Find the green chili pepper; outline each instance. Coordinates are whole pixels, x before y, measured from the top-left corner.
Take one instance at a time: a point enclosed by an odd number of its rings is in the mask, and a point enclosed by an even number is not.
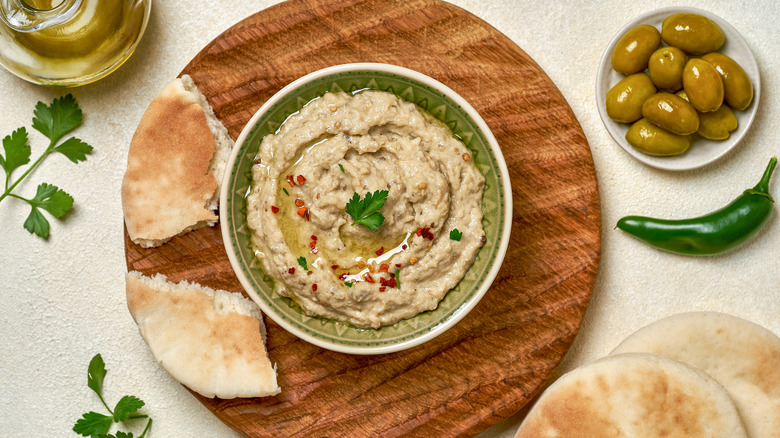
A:
[[[658,219],[638,216],[625,216],[618,221],[617,227],[654,247],[670,252],[688,255],[710,255],[719,253],[738,246],[759,230],[771,215],[774,201],[769,193],[769,181],[777,163],[777,157],[772,157],[760,181],[754,188],[746,190],[737,198],[725,207],[709,214],[696,218],[677,220]]]

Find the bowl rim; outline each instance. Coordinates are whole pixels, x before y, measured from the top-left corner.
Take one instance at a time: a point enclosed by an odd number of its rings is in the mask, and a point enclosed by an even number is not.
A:
[[[469,103],[452,89],[435,79],[413,70],[390,64],[361,62],[335,65],[318,70],[298,78],[278,91],[259,108],[243,128],[232,149],[226,165],[220,189],[220,227],[226,252],[232,268],[245,291],[267,316],[287,331],[300,339],[326,349],[343,353],[362,355],[390,353],[414,347],[430,340],[443,333],[457,323],[477,305],[492,284],[504,260],[507,251],[511,229],[512,209],[512,191],[507,166],[501,150],[492,132],[485,121]],[[231,209],[221,207],[227,205],[230,188],[228,183],[237,158],[255,125],[265,113],[288,94],[306,83],[331,75],[353,71],[373,71],[393,74],[411,79],[438,90],[454,103],[460,106],[475,123],[482,132],[494,156],[500,175],[505,203],[496,257],[483,281],[478,287],[478,291],[447,318],[420,336],[390,344],[374,346],[360,346],[344,345],[311,336],[276,315],[274,310],[265,302],[253,288],[243,271],[231,245],[228,215]]]
[[[648,11],[637,16],[618,30],[607,45],[603,53],[597,70],[595,88],[597,109],[603,124],[614,141],[626,152],[639,161],[651,167],[663,170],[674,171],[694,170],[714,163],[734,150],[747,134],[757,115],[761,92],[760,70],[755,56],[741,33],[725,19],[709,11],[687,6],[669,6]],[[677,13],[695,13],[713,20],[723,31],[727,38],[725,44],[736,44],[735,51],[744,53],[744,60],[738,61],[753,82],[754,96],[749,108],[743,112],[735,110],[739,123],[737,130],[726,140],[719,141],[697,138],[695,142],[707,144],[729,142],[727,146],[710,155],[699,159],[685,160],[689,151],[679,156],[652,156],[639,151],[628,144],[624,137],[624,132],[617,130],[616,126],[625,125],[627,130],[628,125],[611,120],[606,113],[606,92],[618,82],[610,83],[609,77],[613,71],[611,65],[611,55],[618,41],[627,31],[636,26],[657,20],[661,16]],[[733,51],[728,56],[734,59]],[[722,48],[717,51],[725,54]],[[691,149],[697,145],[692,144]]]

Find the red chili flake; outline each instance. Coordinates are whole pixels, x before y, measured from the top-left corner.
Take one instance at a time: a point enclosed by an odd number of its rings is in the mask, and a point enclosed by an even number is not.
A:
[[[379,287],[379,292],[384,292],[386,289],[386,287],[382,286],[383,287]]]
[[[424,239],[426,238],[430,240],[433,240],[433,235],[430,231],[430,228],[424,227],[426,228],[418,228],[416,235],[419,236],[423,237]]]
[[[380,247],[380,249],[375,252],[377,256],[381,256],[384,252],[384,247]]]
[[[402,250],[406,250],[407,249],[407,245],[403,244],[405,245],[402,245]]]
[[[306,207],[301,207],[297,210],[297,214],[302,217],[304,217],[307,211]]]
[[[370,274],[370,273],[367,272],[363,274],[363,279],[369,283],[374,283],[376,282]]]
[[[294,274],[295,273],[295,269],[296,268],[292,267],[288,269],[288,273],[290,274]]]
[[[316,247],[316,241],[311,241],[310,244],[310,248],[312,248],[312,249]]]
[[[388,272],[389,268],[389,264],[383,264],[385,263],[381,264],[380,263],[379,272]]]
[[[331,265],[331,269],[334,270],[338,269],[339,266],[337,265]]]
[[[379,280],[381,286],[385,286],[387,285],[387,281],[384,277],[380,277]]]
[[[296,199],[294,202],[297,207],[303,207],[305,205],[304,201],[300,199]]]
[[[301,175],[298,175],[297,177],[297,181],[299,185],[303,185],[306,181],[306,178]]]
[[[394,267],[400,268],[402,265],[398,263],[394,265],[396,266]]]
[[[287,182],[289,183],[291,187],[294,187],[295,185],[295,181],[294,183],[293,176],[291,175],[287,175],[286,178]]]
[[[275,206],[271,206],[271,211],[273,214],[277,214],[279,212],[279,208]]]
[[[397,282],[395,278],[391,278],[391,279],[387,281],[387,286],[392,288],[396,288],[397,286]]]
[[[339,280],[345,280],[347,276],[347,274],[345,273],[343,273],[338,276]]]
[[[312,235],[311,237],[311,241],[312,240],[316,241],[317,239],[318,238],[314,235]]]
[[[317,291],[317,287],[318,287],[316,283],[314,284],[312,284],[312,289],[313,291]]]
[[[307,209],[304,214],[305,219],[308,221],[310,221],[310,214],[308,209]]]
[[[311,253],[316,254],[318,254],[318,248],[314,247],[311,251]]]

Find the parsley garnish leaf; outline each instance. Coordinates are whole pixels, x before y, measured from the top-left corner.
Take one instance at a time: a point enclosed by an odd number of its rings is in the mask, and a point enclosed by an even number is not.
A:
[[[52,143],[56,143],[60,138],[74,129],[82,123],[82,112],[72,95],[69,94],[58,99],[55,99],[49,107],[39,101],[34,111],[33,127],[50,139]]]
[[[125,395],[127,396],[122,397],[115,407],[114,410],[114,419],[118,422],[125,421],[131,413],[133,413],[137,411],[143,407],[145,403],[141,400],[134,396],[130,395]]]
[[[86,160],[86,154],[90,154],[93,149],[90,145],[75,137],[70,137],[58,146],[54,148],[54,151],[59,152],[66,156],[70,160],[75,163]]]
[[[454,229],[450,231],[450,239],[454,241],[460,241],[462,237],[463,233],[461,232],[456,228],[454,228]]]
[[[73,198],[65,192],[55,186],[46,183],[42,183],[38,186],[36,195],[33,199],[25,200],[31,205],[32,209],[30,214],[24,224],[25,229],[45,239],[49,237],[49,223],[43,215],[38,209],[40,207],[52,214],[56,218],[61,218],[65,213],[71,209],[73,202]]]
[[[344,282],[345,286],[348,286],[346,287],[350,288],[354,285],[354,281],[346,281],[348,282]]]
[[[338,165],[342,173],[345,173],[345,170],[342,164],[339,163]]]
[[[307,262],[306,258],[302,256],[297,259],[298,263],[304,270],[308,271]]]
[[[77,421],[73,427],[73,431],[84,436],[94,436],[102,434],[107,434],[114,421],[113,416],[109,416],[91,411],[84,414],[82,418]]]
[[[101,355],[97,354],[90,362],[88,369],[88,387],[99,395],[102,393],[102,386],[104,378],[107,373],[104,362]]]
[[[346,212],[352,217],[354,221],[351,225],[361,224],[372,230],[376,230],[384,222],[384,216],[378,212],[386,202],[389,192],[386,190],[372,192],[366,193],[362,201],[358,193],[354,193],[352,199],[347,203]]]
[[[60,218],[72,208],[73,198],[62,190],[51,184],[43,183],[39,185],[35,197],[29,200],[12,192],[21,181],[26,177],[52,152],[59,152],[74,163],[86,161],[86,155],[92,152],[93,148],[81,140],[71,136],[59,145],[56,144],[63,136],[77,127],[82,122],[82,112],[71,94],[53,101],[49,106],[39,102],[34,110],[33,127],[50,139],[50,143],[41,156],[34,161],[19,178],[11,183],[11,173],[17,168],[30,162],[31,149],[26,129],[22,127],[3,139],[4,156],[0,154],[0,165],[6,173],[4,190],[0,195],[0,202],[7,197],[13,197],[28,203],[33,208],[24,223],[24,228],[44,239],[48,238],[50,229],[49,222],[39,209],[46,210],[56,218]]]
[[[50,226],[48,221],[36,207],[33,207],[23,225],[29,232],[37,235],[45,239],[49,236]]]
[[[57,218],[60,218],[71,209],[73,202],[73,198],[65,192],[53,185],[42,183],[38,186],[36,196],[29,201],[33,208],[38,207],[43,208]]]
[[[6,188],[10,178],[11,172],[18,167],[26,164],[30,162],[31,148],[28,143],[28,136],[25,128],[21,127],[6,137],[2,140],[5,156],[0,155],[0,164],[5,171],[6,175]]]
[[[138,414],[132,415],[144,406],[144,402],[133,395],[127,395],[121,398],[112,412],[103,398],[102,393],[103,382],[107,372],[101,355],[97,354],[91,360],[88,369],[88,387],[96,393],[110,415],[102,414],[90,411],[82,416],[74,425],[73,431],[82,435],[97,438],[133,438],[132,433],[117,431],[116,435],[107,434],[113,424],[129,420],[149,417],[144,414]],[[152,423],[150,417],[146,426],[139,438],[144,438]]]

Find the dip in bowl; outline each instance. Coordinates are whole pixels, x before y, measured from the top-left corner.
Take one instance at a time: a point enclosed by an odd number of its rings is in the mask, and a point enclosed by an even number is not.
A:
[[[221,223],[227,254],[243,287],[269,317],[296,336],[321,347],[348,353],[369,354],[397,351],[417,345],[445,331],[469,312],[487,291],[501,265],[508,243],[511,214],[511,189],[502,153],[487,126],[472,107],[446,86],[415,71],[384,64],[347,64],[324,69],[294,81],[266,102],[244,128],[229,160],[221,195]]]

